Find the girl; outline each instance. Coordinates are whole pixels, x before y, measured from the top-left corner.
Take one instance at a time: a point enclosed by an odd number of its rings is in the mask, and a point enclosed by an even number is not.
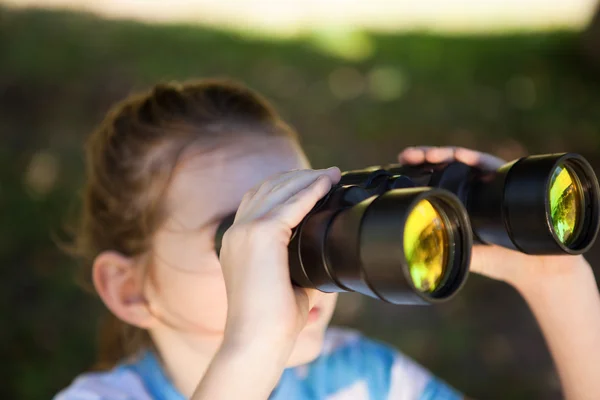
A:
[[[158,85],[151,92],[129,98],[115,107],[89,139],[87,146],[87,177],[78,248],[91,267],[89,275],[98,294],[113,316],[107,338],[100,351],[107,372],[83,374],[55,398],[59,400],[108,399],[458,399],[463,396],[399,352],[349,331],[326,329],[336,302],[336,295],[294,287],[290,283],[287,261],[287,247],[292,230],[340,177],[339,169],[312,170],[293,132],[261,97],[244,87],[220,81],[204,81],[195,83]],[[600,399],[600,384],[590,352],[600,340],[600,298],[590,265],[581,257],[554,256],[534,257],[496,247],[476,247],[471,270],[512,284],[524,296],[539,321],[557,365],[566,397],[570,399]],[[454,159],[493,170],[503,162],[491,156],[460,148],[419,148],[408,148],[398,156],[402,163],[440,162]],[[235,221],[224,237],[220,260],[214,251],[214,236],[221,219],[237,210]]]

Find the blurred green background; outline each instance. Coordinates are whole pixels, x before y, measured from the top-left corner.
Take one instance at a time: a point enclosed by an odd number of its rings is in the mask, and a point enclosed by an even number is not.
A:
[[[291,39],[279,40],[190,25],[154,25],[128,21],[111,21],[85,13],[39,10],[16,10],[0,6],[0,256],[0,358],[2,362],[1,399],[48,399],[93,363],[97,318],[102,308],[96,299],[82,292],[74,283],[76,264],[58,250],[55,241],[68,239],[63,227],[77,212],[83,170],[82,145],[87,134],[100,121],[110,105],[132,91],[146,88],[158,81],[208,77],[237,78],[266,95],[300,133],[309,156],[317,167],[337,165],[344,169],[394,161],[396,154],[407,145],[460,145],[493,153],[509,159],[526,154],[569,151],[581,152],[600,168],[600,70],[593,57],[600,43],[576,30],[496,35],[375,34],[358,31],[319,31]],[[343,296],[335,320],[338,324],[355,327],[376,338],[390,342],[471,397],[486,399],[560,399],[559,383],[541,335],[523,300],[508,286],[472,275],[464,290],[449,303],[432,307],[397,307],[354,295]],[[600,252],[597,245],[589,258],[597,272],[600,267]]]

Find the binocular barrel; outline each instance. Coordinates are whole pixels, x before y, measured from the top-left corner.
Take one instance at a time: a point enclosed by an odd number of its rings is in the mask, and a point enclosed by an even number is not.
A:
[[[294,284],[327,292],[357,292],[395,304],[428,304],[447,300],[461,288],[467,278],[473,243],[497,245],[530,254],[582,254],[593,245],[600,227],[600,191],[594,171],[586,160],[578,154],[564,153],[525,157],[506,164],[495,171],[487,171],[458,162],[410,166],[390,165],[345,172],[340,181],[309,213],[295,229],[289,247],[290,274]],[[231,218],[222,223],[217,232],[216,247],[218,253],[223,233],[233,223]]]
[[[467,214],[457,197],[448,191],[432,188],[408,188],[386,191],[379,195],[374,195],[364,188],[353,186],[340,186],[296,228],[290,244],[290,273],[293,281],[300,286],[315,288],[325,292],[354,291],[395,304],[424,304],[438,301],[448,298],[460,288],[466,279],[471,254],[472,236]]]
[[[394,175],[407,176],[423,185],[443,188],[456,194],[467,209],[476,243],[493,244],[534,255],[569,254],[582,254],[592,246],[598,233],[600,212],[598,181],[590,164],[579,154],[567,153],[529,156],[507,163],[495,171],[486,171],[457,162],[437,165],[425,164],[418,166],[389,166],[386,170]]]

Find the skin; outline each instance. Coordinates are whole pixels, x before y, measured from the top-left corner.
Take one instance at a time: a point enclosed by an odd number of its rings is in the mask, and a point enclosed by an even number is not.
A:
[[[470,270],[488,277],[508,283],[520,293],[529,305],[540,326],[557,368],[565,398],[573,400],[600,398],[600,381],[597,377],[597,359],[589,353],[600,341],[600,296],[592,268],[582,256],[532,256],[495,246],[475,246]],[[485,154],[462,148],[444,148],[418,147],[406,149],[397,156],[401,163],[416,164],[426,161],[431,162],[441,162],[455,160],[489,169],[496,169],[506,162],[489,154]]]
[[[180,164],[168,193],[169,218],[155,236],[151,255],[133,260],[110,250],[99,255],[94,266],[94,282],[99,294],[112,312],[126,322],[149,330],[172,381],[182,393],[195,399],[266,399],[275,386],[284,368],[309,362],[317,356],[336,301],[335,295],[293,287],[290,283],[287,261],[287,249],[292,229],[341,176],[338,169],[312,170],[300,148],[287,138],[249,137],[206,151],[189,149]],[[474,249],[471,271],[509,283],[524,296],[540,324],[558,369],[566,399],[586,399],[600,397],[600,381],[595,376],[595,360],[588,354],[600,340],[600,298],[590,265],[581,256],[530,256],[494,246],[479,246]],[[496,168],[504,162],[490,155],[459,148],[420,148],[408,148],[399,155],[399,162],[410,164],[456,160],[490,169]],[[214,252],[212,240],[220,218],[237,209],[236,220],[224,237],[220,261]],[[309,317],[309,309],[319,309],[318,317]]]
[[[287,138],[279,137],[250,136],[226,140],[209,149],[191,148],[182,156],[167,194],[167,219],[155,235],[151,254],[137,260],[127,258],[115,252],[104,252],[97,257],[93,270],[96,289],[109,309],[121,319],[137,326],[148,329],[175,386],[186,396],[191,395],[224,339],[227,324],[237,324],[236,320],[228,318],[228,304],[238,301],[240,295],[251,297],[244,315],[253,309],[257,311],[250,318],[268,329],[254,330],[262,335],[260,341],[270,344],[282,335],[271,327],[275,324],[287,329],[288,318],[298,319],[302,329],[294,331],[295,343],[284,366],[306,364],[320,353],[324,333],[335,307],[337,295],[303,290],[302,295],[311,296],[310,306],[319,312],[308,325],[304,320],[309,311],[303,305],[294,315],[291,299],[281,300],[291,285],[287,272],[280,254],[278,260],[261,260],[262,248],[255,263],[245,263],[256,250],[243,247],[243,243],[233,245],[241,258],[221,265],[214,249],[214,234],[223,217],[236,212],[246,192],[284,171],[304,169],[311,177],[318,172],[307,172],[310,165],[298,145]],[[280,306],[278,318],[286,324],[279,324],[269,311],[275,304]],[[338,168],[322,173],[336,180],[340,174]],[[260,205],[271,207],[274,194],[270,194]],[[326,193],[331,183],[323,182],[318,197]],[[229,331],[254,329],[242,323]],[[260,242],[280,248],[264,239],[275,236],[266,233]],[[264,297],[250,295],[249,290],[260,292]],[[273,265],[279,274],[272,274]],[[228,254],[225,247],[221,254]]]

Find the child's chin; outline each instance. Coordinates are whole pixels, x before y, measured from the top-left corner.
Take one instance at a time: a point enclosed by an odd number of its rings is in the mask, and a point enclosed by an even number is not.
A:
[[[285,367],[293,367],[306,364],[311,362],[317,358],[320,354],[323,346],[324,331],[302,331],[299,337]]]

